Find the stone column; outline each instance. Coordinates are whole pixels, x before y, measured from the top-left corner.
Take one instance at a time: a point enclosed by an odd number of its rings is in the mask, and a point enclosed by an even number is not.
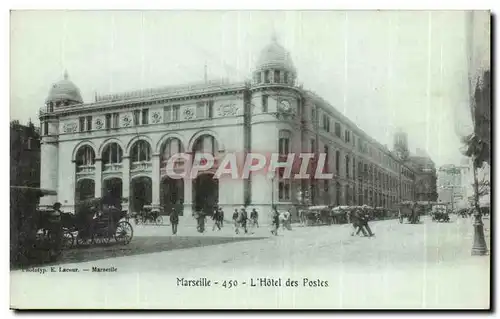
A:
[[[102,159],[100,158],[96,158],[95,161],[94,168],[95,166],[94,177],[95,187],[94,194],[94,198],[98,198],[102,197]]]
[[[124,156],[122,162],[122,198],[124,198],[127,200],[126,203],[122,204],[124,210],[128,210],[129,209],[130,199],[130,158]]]
[[[153,154],[152,159],[152,206],[156,207],[160,205],[160,154]]]

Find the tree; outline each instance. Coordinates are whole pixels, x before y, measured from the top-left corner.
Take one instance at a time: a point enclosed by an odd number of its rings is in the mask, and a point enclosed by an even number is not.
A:
[[[482,167],[485,162],[490,166],[491,160],[491,86],[490,71],[486,70],[478,80],[475,89],[474,97],[470,106],[474,129],[472,133],[462,139],[465,146],[464,155],[471,158],[473,163],[474,183],[474,206],[479,210],[480,184],[477,178],[477,170]]]
[[[487,251],[481,214],[481,210],[479,206],[479,198],[482,190],[477,176],[477,170],[482,167],[485,162],[490,166],[491,156],[491,88],[490,71],[486,70],[478,80],[476,84],[474,95],[470,104],[471,114],[474,127],[473,133],[467,136],[463,140],[465,147],[464,154],[472,159],[473,166],[474,188],[474,193],[473,204],[475,209],[474,218],[475,218],[474,225],[474,241],[472,251],[472,255],[485,255]]]

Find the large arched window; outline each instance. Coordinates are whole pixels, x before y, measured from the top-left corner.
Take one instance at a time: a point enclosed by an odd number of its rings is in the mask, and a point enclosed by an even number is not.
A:
[[[206,134],[208,135],[203,135],[197,138],[197,139],[194,144],[193,148],[193,152],[196,153],[209,153],[213,155],[214,155],[217,149],[217,142],[213,136]]]
[[[177,138],[169,138],[163,145],[162,147],[161,156],[162,161],[168,161],[172,156],[176,154],[183,153],[184,149],[181,141]]]
[[[83,145],[85,146],[80,147],[77,152],[75,161],[78,168],[79,167],[90,166],[94,165],[95,161],[95,153],[92,147],[88,145]]]
[[[131,159],[132,163],[141,162],[147,162],[151,161],[151,148],[150,144],[146,141],[142,140],[138,140],[140,141],[135,142],[131,150]]]
[[[121,163],[122,162],[123,152],[119,144],[113,142],[105,146],[102,157],[102,161],[104,165]]]

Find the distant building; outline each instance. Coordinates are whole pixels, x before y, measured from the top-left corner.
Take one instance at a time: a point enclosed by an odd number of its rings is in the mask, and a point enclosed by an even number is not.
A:
[[[448,164],[440,167],[438,171],[437,188],[438,186],[438,201],[447,204],[451,207],[456,208],[463,208],[467,207],[468,195],[468,185],[471,180],[467,177],[470,173],[470,167],[466,165],[456,166],[458,165]]]
[[[39,129],[34,126],[31,122],[26,125],[22,125],[17,121],[12,121],[10,125],[10,139],[11,143],[10,148],[10,185],[38,187],[40,186],[40,140]]]
[[[438,201],[437,182],[437,174],[435,164],[429,156],[421,151],[422,150],[417,149],[416,155],[410,157],[410,161],[412,164],[416,173],[415,190],[415,197],[417,201]]]

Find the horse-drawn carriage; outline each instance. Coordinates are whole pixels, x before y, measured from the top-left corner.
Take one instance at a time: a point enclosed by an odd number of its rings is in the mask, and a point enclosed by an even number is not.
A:
[[[61,218],[64,231],[64,247],[72,247],[75,243],[78,245],[101,244],[108,244],[113,238],[117,243],[129,244],[133,237],[133,229],[130,223],[126,220],[127,216],[127,212],[122,210],[120,206],[106,203],[100,198],[84,200],[75,206],[75,214],[62,214]]]
[[[164,211],[162,207],[156,207],[149,205],[144,205],[142,209],[139,213],[134,214],[133,218],[135,222],[137,225],[141,223],[146,225],[147,224],[151,224],[162,225],[163,223],[163,218],[160,214]]]
[[[56,260],[60,256],[62,249],[62,233],[59,221],[47,211],[39,210],[37,206],[40,198],[44,196],[57,195],[55,191],[36,188],[17,186],[10,186],[10,193],[10,266],[19,266]]]
[[[434,205],[432,208],[431,214],[432,218],[432,221],[441,222],[449,222],[450,220],[449,214],[447,210],[445,205]]]
[[[403,224],[405,218],[407,219],[408,223],[412,224],[416,224],[420,222],[420,212],[416,202],[410,201],[404,201],[399,204],[399,222]]]
[[[306,226],[317,225],[330,225],[332,222],[331,214],[331,210],[329,206],[324,205],[322,206],[311,206],[304,210],[301,210],[300,216],[301,220]]]

